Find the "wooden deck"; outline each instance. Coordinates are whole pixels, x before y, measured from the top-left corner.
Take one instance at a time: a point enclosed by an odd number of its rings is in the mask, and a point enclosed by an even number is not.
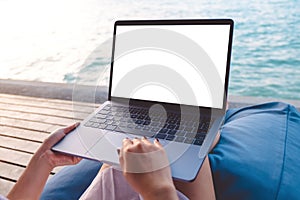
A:
[[[69,125],[76,121],[80,121],[93,111],[94,108],[99,106],[91,103],[74,102],[70,100],[64,100],[52,99],[48,97],[31,97],[18,95],[14,94],[10,87],[7,90],[10,94],[0,92],[0,194],[6,195],[13,186],[23,171],[34,153],[48,135],[55,129]],[[237,107],[274,100],[275,99],[265,99],[242,97],[229,97],[229,107]],[[286,101],[297,106],[299,110],[300,105],[300,101]],[[53,171],[52,175],[60,169],[61,168],[57,168]],[[58,94],[65,94],[66,90],[65,90]],[[69,96],[72,94],[70,89]],[[24,89],[23,91],[28,91]]]
[[[6,195],[13,186],[25,168],[34,153],[43,141],[55,129],[69,125],[76,121],[80,121],[89,114],[90,114],[95,107],[95,105],[91,103],[84,103],[61,100],[49,99],[14,95],[2,94],[0,92],[0,194]],[[58,171],[61,168],[56,168],[52,174]]]

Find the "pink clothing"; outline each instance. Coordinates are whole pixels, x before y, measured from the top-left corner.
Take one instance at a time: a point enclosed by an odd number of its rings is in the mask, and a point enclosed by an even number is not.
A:
[[[111,167],[107,169],[106,169],[97,175],[94,180],[89,187],[81,197],[80,200],[89,200],[87,199],[96,200],[96,199],[103,200],[109,199],[111,200],[115,199],[116,200],[120,199],[129,200],[142,200],[142,196],[135,192],[127,182],[122,174],[122,172],[118,170]],[[188,198],[178,191],[177,192],[178,196],[180,200],[184,200],[188,199]]]
[[[1,195],[0,196],[0,200],[9,200],[7,198]]]

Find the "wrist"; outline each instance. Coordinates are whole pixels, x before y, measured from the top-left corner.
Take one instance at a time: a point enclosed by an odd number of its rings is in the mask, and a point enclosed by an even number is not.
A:
[[[38,153],[34,154],[28,165],[23,173],[8,195],[8,199],[39,199],[39,197],[48,178],[49,174],[52,170],[53,168],[48,163],[46,159],[43,155],[43,153],[37,152]]]
[[[33,158],[32,158],[30,163],[29,164],[30,167],[36,168],[45,172],[46,172],[50,173],[54,168],[55,167],[53,163],[52,161],[51,163],[51,159],[47,152],[46,150],[46,152],[34,154]]]
[[[148,190],[147,193],[143,194],[141,194],[144,200],[150,200],[154,199],[158,200],[163,199],[161,200],[170,199],[174,200],[178,199],[175,186],[172,183],[171,185],[167,185],[165,186],[159,187],[156,189],[152,190]]]

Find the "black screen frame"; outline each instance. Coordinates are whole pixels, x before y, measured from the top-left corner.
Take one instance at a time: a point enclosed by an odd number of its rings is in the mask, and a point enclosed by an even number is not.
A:
[[[198,107],[205,110],[215,109],[217,111],[225,112],[227,103],[228,88],[229,82],[230,65],[231,59],[232,48],[233,34],[234,21],[231,19],[170,19],[166,20],[119,20],[114,23],[113,42],[112,46],[111,65],[109,81],[108,98],[109,101],[125,102],[128,101],[126,98],[116,97],[111,96],[112,81],[113,73],[114,57],[116,37],[117,26],[124,26],[153,25],[157,26],[162,25],[229,25],[230,27],[228,46],[227,54],[226,71],[224,89],[223,101],[223,105],[221,109],[217,108],[211,108],[199,106]],[[166,106],[171,106],[178,107],[178,104],[160,102],[141,100],[134,99],[130,99],[131,104],[142,105],[147,104],[151,105],[157,103],[162,104]]]

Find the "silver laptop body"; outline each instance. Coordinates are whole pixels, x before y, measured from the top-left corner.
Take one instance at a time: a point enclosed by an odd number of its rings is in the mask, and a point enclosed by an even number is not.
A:
[[[119,21],[115,22],[108,100],[81,122],[80,126],[53,147],[53,150],[103,162],[114,165],[120,165],[117,151],[122,145],[122,140],[127,137],[132,138],[146,136],[151,140],[158,138],[166,150],[170,164],[173,178],[192,182],[196,177],[204,160],[223,121],[226,107],[233,29],[233,21],[229,19],[200,19],[198,20],[145,20]]]

